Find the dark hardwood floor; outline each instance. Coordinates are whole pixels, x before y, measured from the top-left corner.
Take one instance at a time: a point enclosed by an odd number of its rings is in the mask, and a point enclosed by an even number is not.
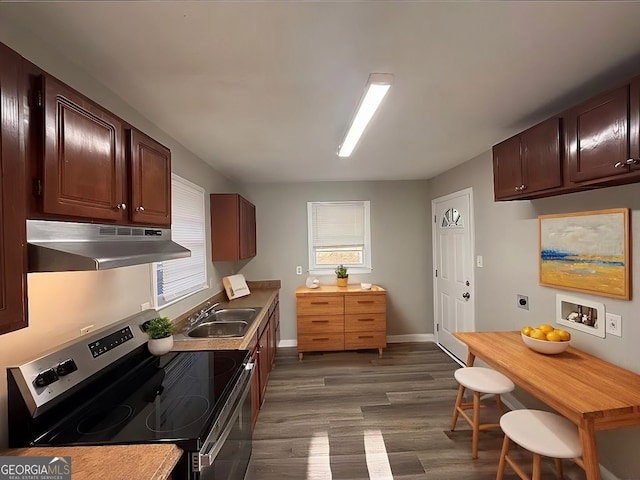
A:
[[[308,354],[299,363],[296,348],[278,348],[275,367],[271,373],[265,401],[254,432],[253,454],[247,480],[322,480],[326,479],[363,480],[495,480],[502,438],[501,430],[481,431],[479,459],[471,460],[471,431],[466,422],[460,418],[455,432],[450,432],[451,414],[458,386],[452,373],[459,366],[433,343],[415,343],[411,344],[390,344],[381,360],[374,351],[343,352]],[[565,462],[565,478],[575,480],[586,478],[583,472],[571,462]],[[520,458],[525,471],[531,470],[531,454],[514,447],[514,457]],[[495,404],[489,396],[482,414],[497,419]],[[545,461],[543,479],[556,479],[552,461]],[[505,480],[517,480],[517,475],[507,467]]]

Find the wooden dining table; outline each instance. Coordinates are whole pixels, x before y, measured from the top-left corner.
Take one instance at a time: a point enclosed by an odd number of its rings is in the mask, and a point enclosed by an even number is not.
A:
[[[601,480],[595,431],[640,425],[640,375],[605,361],[571,346],[564,352],[554,355],[545,355],[529,349],[522,340],[520,332],[455,332],[454,336],[468,346],[467,366],[473,366],[476,357],[508,377],[517,385],[577,425],[580,436],[586,476],[588,480]]]

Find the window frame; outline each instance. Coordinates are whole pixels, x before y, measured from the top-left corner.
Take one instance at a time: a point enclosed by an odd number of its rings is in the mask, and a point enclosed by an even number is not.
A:
[[[165,262],[155,262],[151,264],[152,290],[152,301],[153,307],[159,310],[168,307],[193,295],[203,291],[209,288],[208,281],[208,263],[207,248],[208,244],[206,230],[207,215],[206,208],[206,192],[204,188],[173,173],[171,175],[172,200],[172,240],[180,244],[180,241],[174,238],[174,230],[173,225],[175,217],[173,215],[176,210],[174,190],[174,182],[179,183],[184,187],[190,188],[194,194],[201,195],[202,207],[202,233],[203,263],[204,283],[192,286],[192,290],[189,290],[183,295],[173,298],[165,303],[160,304],[160,297],[158,294],[158,266]],[[179,262],[189,260],[194,257],[189,257],[181,259],[170,260],[167,262]]]
[[[313,201],[307,202],[308,245],[308,273],[311,275],[335,275],[335,269],[338,264],[324,265],[317,265],[315,262],[315,250],[313,246],[313,205],[329,205],[360,204],[364,206],[364,242],[362,264],[358,266],[347,265],[348,270],[348,274],[367,274],[372,272],[371,224],[370,217],[370,201],[366,200],[346,200],[344,201]]]

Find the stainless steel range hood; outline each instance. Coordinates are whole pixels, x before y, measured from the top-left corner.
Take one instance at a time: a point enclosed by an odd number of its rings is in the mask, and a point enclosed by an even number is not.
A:
[[[191,256],[190,251],[171,240],[171,230],[148,227],[136,227],[36,220],[27,220],[27,232],[29,267],[29,272],[49,272],[102,270],[126,266],[143,264]]]

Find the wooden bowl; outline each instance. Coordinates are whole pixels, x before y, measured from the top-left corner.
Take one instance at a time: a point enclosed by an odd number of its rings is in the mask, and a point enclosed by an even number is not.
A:
[[[558,354],[563,352],[570,346],[570,341],[553,342],[544,340],[540,340],[529,337],[521,333],[522,340],[529,348],[537,352],[545,354]]]

